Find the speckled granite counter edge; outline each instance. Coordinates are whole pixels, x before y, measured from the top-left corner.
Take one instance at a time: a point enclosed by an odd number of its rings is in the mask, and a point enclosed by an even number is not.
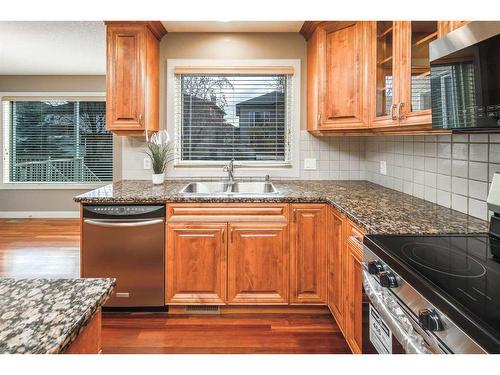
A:
[[[107,293],[105,294],[89,308],[81,318],[81,319],[76,322],[70,330],[70,333],[66,337],[59,345],[52,348],[48,350],[46,354],[60,354],[65,352],[68,348],[76,339],[83,331],[88,324],[96,314],[101,306],[106,302],[111,295],[116,285],[116,279],[112,279],[110,287]]]
[[[483,233],[487,232],[487,222],[473,217],[469,217],[471,221],[476,221],[475,226],[462,230],[446,230],[436,229],[420,230],[422,229],[408,230],[388,229],[387,226],[379,225],[375,223],[369,223],[350,209],[337,200],[327,196],[322,196],[320,192],[315,192],[313,188],[311,196],[301,196],[287,195],[287,193],[264,197],[262,196],[225,196],[220,195],[200,196],[186,196],[176,192],[174,193],[170,192],[161,197],[156,196],[152,197],[142,196],[119,197],[89,196],[82,195],[74,198],[75,201],[83,204],[110,204],[155,203],[159,204],[178,203],[325,203],[330,205],[354,223],[365,230],[369,234],[444,234],[467,233]],[[449,210],[449,208],[439,206],[434,203],[422,200],[423,204],[431,204],[439,207],[444,210]],[[394,194],[403,194],[405,193],[394,191]],[[373,184],[365,181],[359,181],[364,183]],[[415,199],[415,197],[409,196],[409,198]],[[387,189],[383,187],[376,185],[380,188]],[[460,215],[467,215],[460,212]]]

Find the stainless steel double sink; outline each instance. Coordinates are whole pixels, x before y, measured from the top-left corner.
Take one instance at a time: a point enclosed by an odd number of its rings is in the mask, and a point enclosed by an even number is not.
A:
[[[182,194],[219,195],[239,195],[237,194],[245,195],[249,194],[256,195],[271,195],[279,193],[273,184],[267,181],[239,181],[231,182],[209,181],[204,181],[200,182],[192,182],[186,185],[181,191]]]

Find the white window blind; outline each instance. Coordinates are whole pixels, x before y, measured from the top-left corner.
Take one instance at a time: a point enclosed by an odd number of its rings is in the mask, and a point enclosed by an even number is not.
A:
[[[290,165],[290,142],[292,87],[292,71],[276,72],[244,71],[237,74],[229,68],[227,73],[219,72],[212,73],[208,70],[195,73],[185,69],[179,69],[175,75],[176,164],[221,164],[232,159],[239,161],[241,165]]]
[[[20,183],[24,182],[91,183],[112,181],[113,167],[112,159],[113,151],[112,134],[105,129],[105,101],[91,100],[66,100],[62,98],[9,98],[2,103],[4,135],[4,182]]]

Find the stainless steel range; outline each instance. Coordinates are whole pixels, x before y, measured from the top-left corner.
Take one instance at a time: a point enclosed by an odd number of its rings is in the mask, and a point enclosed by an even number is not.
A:
[[[363,319],[363,351],[383,353],[500,353],[500,213],[500,175],[496,174],[488,198],[489,208],[494,211],[490,224],[490,232],[480,235],[424,235],[418,236],[396,235],[366,235],[364,241],[364,254],[363,285],[366,296]]]

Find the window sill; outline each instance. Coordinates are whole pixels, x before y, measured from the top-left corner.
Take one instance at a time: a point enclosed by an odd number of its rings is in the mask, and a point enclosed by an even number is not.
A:
[[[82,183],[28,183],[24,182],[20,183],[0,183],[0,190],[92,190],[112,183],[111,180],[110,182],[94,183],[88,183],[90,184]]]
[[[239,164],[235,161],[234,166],[235,169],[245,169],[264,170],[270,168],[285,169],[289,169],[293,167],[291,164],[286,163],[280,163],[258,164],[253,165],[251,164]],[[229,162],[224,163],[218,162],[194,162],[196,163],[188,162],[179,162],[174,164],[174,168],[222,168],[228,165]]]

